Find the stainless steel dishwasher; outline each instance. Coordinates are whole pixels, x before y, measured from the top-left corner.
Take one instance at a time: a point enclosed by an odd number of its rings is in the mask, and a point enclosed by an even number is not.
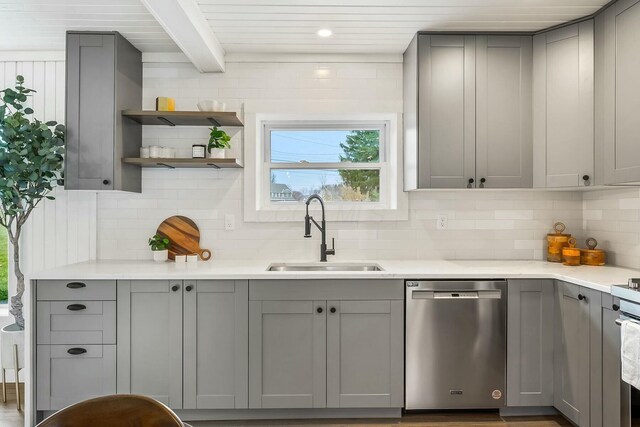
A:
[[[474,281],[406,281],[406,319],[405,410],[430,409],[462,409],[499,408],[505,406],[506,398],[506,281],[500,280]]]

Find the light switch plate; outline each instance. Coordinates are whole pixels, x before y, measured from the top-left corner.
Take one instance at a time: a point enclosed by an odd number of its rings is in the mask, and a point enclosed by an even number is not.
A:
[[[234,230],[235,228],[235,216],[232,214],[225,214],[224,221],[224,229],[228,231]]]

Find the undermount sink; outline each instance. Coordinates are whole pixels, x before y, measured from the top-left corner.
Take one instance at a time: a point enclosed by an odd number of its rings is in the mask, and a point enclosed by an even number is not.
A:
[[[371,271],[385,271],[377,264],[335,263],[310,263],[306,264],[298,263],[278,263],[274,264],[271,264],[266,271],[274,271],[278,272],[289,271],[296,271],[300,272],[309,271],[360,271],[364,272]]]

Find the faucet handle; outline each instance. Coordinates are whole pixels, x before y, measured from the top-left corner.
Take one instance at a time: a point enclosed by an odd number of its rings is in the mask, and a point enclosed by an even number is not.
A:
[[[326,253],[328,255],[335,255],[335,238],[332,238],[332,248],[327,250]]]

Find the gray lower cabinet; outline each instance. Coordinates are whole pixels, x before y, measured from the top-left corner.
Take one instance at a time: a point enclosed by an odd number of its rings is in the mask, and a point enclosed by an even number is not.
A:
[[[638,136],[640,132],[640,122],[637,118],[640,107],[640,82],[637,77],[640,73],[640,60],[637,53],[640,49],[640,0],[618,0],[604,11],[603,79],[604,149],[604,162],[605,184],[614,184],[640,182],[640,150],[638,146]]]
[[[198,281],[184,281],[183,316],[184,367],[183,374],[184,409],[223,409],[248,408],[248,281],[232,281],[196,280]]]
[[[250,338],[249,347],[249,408],[326,408],[326,301],[250,301],[249,306]]]
[[[532,280],[508,280],[507,386],[507,406],[553,406],[554,340],[554,280]]]
[[[227,281],[201,280],[193,281],[134,280],[118,282],[118,393],[134,393],[152,397],[175,409],[223,409],[248,408],[248,387],[248,281]]]
[[[589,186],[595,184],[594,171],[594,20],[588,20],[583,22],[536,35],[533,39],[534,64],[533,97],[533,132],[534,156],[533,160],[534,186],[542,188],[573,187]]]
[[[182,310],[183,298],[181,281],[155,280],[118,281],[117,318],[117,337],[118,341],[117,356],[118,369],[117,374],[117,393],[128,393],[145,395],[156,399],[174,409],[182,409],[182,360],[183,356],[182,327]]]
[[[36,349],[37,354],[36,359],[36,410],[58,410],[75,403],[92,398],[116,393],[116,345],[38,345]]]
[[[137,157],[143,134],[140,124],[121,116],[122,111],[128,109],[141,109],[142,99],[142,66],[141,53],[118,32],[87,32],[69,31],[67,35],[66,64],[66,125],[67,129],[65,167],[65,188],[69,190],[108,190],[141,191],[141,171],[139,167],[121,163],[122,157]]]
[[[404,317],[403,301],[327,301],[327,407],[336,408],[378,407],[386,408],[403,406],[403,336],[395,331],[403,329]]]
[[[476,36],[476,186],[482,188],[525,188],[532,187],[532,133],[531,110],[532,72],[532,38],[528,36],[483,36]]]
[[[582,427],[592,426],[591,415],[593,401],[597,399],[597,390],[591,391],[598,382],[599,375],[597,361],[597,353],[601,342],[598,335],[601,329],[600,311],[601,307],[601,293],[561,281],[556,283],[555,326],[554,397],[554,405],[559,411],[573,422]]]
[[[403,406],[404,348],[404,282],[400,280],[264,280],[249,282],[249,408],[399,408]]]

